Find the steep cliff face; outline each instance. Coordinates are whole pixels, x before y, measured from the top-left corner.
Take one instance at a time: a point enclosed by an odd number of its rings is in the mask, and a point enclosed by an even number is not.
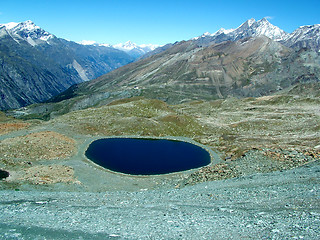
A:
[[[122,51],[110,47],[98,46],[86,46],[62,39],[60,39],[40,28],[30,21],[21,23],[11,23],[0,26],[0,109],[6,109],[17,108],[31,104],[44,101],[56,95],[65,90],[72,85],[78,83],[96,78],[110,71],[126,64],[135,59]]]
[[[63,68],[40,51],[27,44],[29,43],[18,43],[9,37],[1,39],[0,50],[0,66],[1,70],[0,75],[0,91],[1,97],[0,108],[3,109],[16,108],[36,102],[41,102],[61,92],[73,84],[81,82],[82,80],[74,69]]]

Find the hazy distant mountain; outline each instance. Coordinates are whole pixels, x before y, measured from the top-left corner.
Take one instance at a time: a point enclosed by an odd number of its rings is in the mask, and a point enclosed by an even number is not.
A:
[[[138,58],[142,56],[147,53],[152,51],[161,46],[160,45],[148,44],[146,44],[138,45],[130,41],[127,41],[125,44],[121,43],[113,45],[107,44],[101,44],[94,41],[88,41],[84,40],[79,43],[84,45],[103,46],[112,47],[114,48],[125,52],[131,56],[135,58]]]
[[[133,61],[133,57],[124,52],[111,47],[99,46],[86,46],[62,39],[58,38],[42,29],[31,21],[25,21],[27,22],[2,24],[0,26],[0,61],[1,65],[0,78],[0,109],[16,108],[43,101],[48,99],[56,95],[76,83],[90,80],[98,77],[108,72]]]
[[[130,55],[135,57],[139,57],[149,52],[154,50],[159,47],[159,45],[147,44],[138,45],[130,41],[125,42],[127,43],[122,44],[122,43],[114,45],[112,46],[115,48],[126,52]]]

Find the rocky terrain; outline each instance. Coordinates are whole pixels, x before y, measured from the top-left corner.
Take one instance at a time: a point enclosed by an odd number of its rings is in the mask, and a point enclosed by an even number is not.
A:
[[[320,100],[311,91],[304,95],[285,94],[254,98],[230,98],[212,101],[195,101],[172,106],[160,100],[151,100],[139,97],[117,100],[105,106],[70,112],[48,121],[36,120],[18,120],[1,114],[0,159],[0,169],[9,172],[10,176],[0,181],[1,196],[0,205],[2,216],[0,237],[6,239],[32,239],[36,238],[59,239],[81,238],[110,239],[145,239],[168,238],[193,239],[198,237],[222,239],[243,238],[249,239],[264,238],[280,239],[287,238],[317,239],[319,235],[319,186],[320,128]],[[83,154],[92,140],[107,136],[133,136],[183,136],[205,145],[217,153],[211,164],[202,168],[173,174],[139,177],[113,173],[91,163]]]
[[[0,238],[5,239],[280,239],[319,239],[319,162],[315,162],[296,169],[266,174],[255,174],[240,178],[209,182],[204,183],[179,189],[170,189],[130,192],[105,192],[97,193],[69,192],[1,191],[0,200],[0,209],[2,214],[0,226]]]
[[[190,173],[176,174],[163,177],[156,177],[151,181],[141,178],[132,178],[133,182],[137,181],[135,189],[144,188],[156,188],[164,184],[176,186],[182,186],[207,181],[237,177],[262,172],[280,171],[297,167],[318,159],[320,150],[319,139],[320,119],[319,98],[293,95],[276,95],[264,97],[239,99],[229,98],[224,100],[206,101],[198,101],[175,105],[170,105],[159,100],[150,100],[138,97],[121,100],[117,100],[108,105],[84,110],[74,111],[49,121],[29,120],[25,121],[6,118],[1,124],[2,131],[1,140],[1,169],[11,172],[12,176],[2,182],[2,187],[11,186],[29,189],[28,170],[33,171],[35,166],[48,167],[59,165],[73,168],[74,174],[73,181],[80,181],[79,189],[96,191],[98,189],[111,190],[115,187],[109,184],[102,186],[90,186],[92,180],[82,179],[81,173],[94,171],[87,162],[83,153],[91,140],[106,136],[148,136],[162,137],[169,136],[186,137],[209,147],[219,155],[219,159],[216,163]],[[103,170],[100,177],[105,178],[122,178]],[[48,179],[58,178],[59,174],[54,171],[50,171],[46,174]],[[127,175],[122,181],[127,181]],[[122,187],[121,183],[115,188]]]

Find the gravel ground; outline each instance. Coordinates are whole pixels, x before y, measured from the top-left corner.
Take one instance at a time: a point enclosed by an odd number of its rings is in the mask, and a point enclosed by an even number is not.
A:
[[[7,190],[1,191],[0,202],[1,221],[0,226],[0,239],[320,239],[320,199],[319,190],[320,162],[316,161],[292,170],[261,173],[230,179],[202,183],[177,189],[169,189],[133,192],[119,191],[94,193],[86,192],[59,192],[17,191]]]

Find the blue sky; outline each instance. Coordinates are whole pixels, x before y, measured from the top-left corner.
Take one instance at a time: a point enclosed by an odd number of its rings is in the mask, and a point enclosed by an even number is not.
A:
[[[218,0],[164,0],[160,1],[132,0],[27,0],[2,0],[0,4],[0,23],[17,22],[31,20],[47,31],[59,37],[74,41],[91,40],[101,43],[116,44],[130,40],[139,44],[147,43],[162,44],[189,39],[200,35],[205,32],[214,32],[222,27],[226,29],[235,28],[248,19],[253,18],[257,20],[267,16],[269,21],[287,32],[291,32],[302,25],[320,24],[320,1],[272,0],[265,1],[249,0]]]

